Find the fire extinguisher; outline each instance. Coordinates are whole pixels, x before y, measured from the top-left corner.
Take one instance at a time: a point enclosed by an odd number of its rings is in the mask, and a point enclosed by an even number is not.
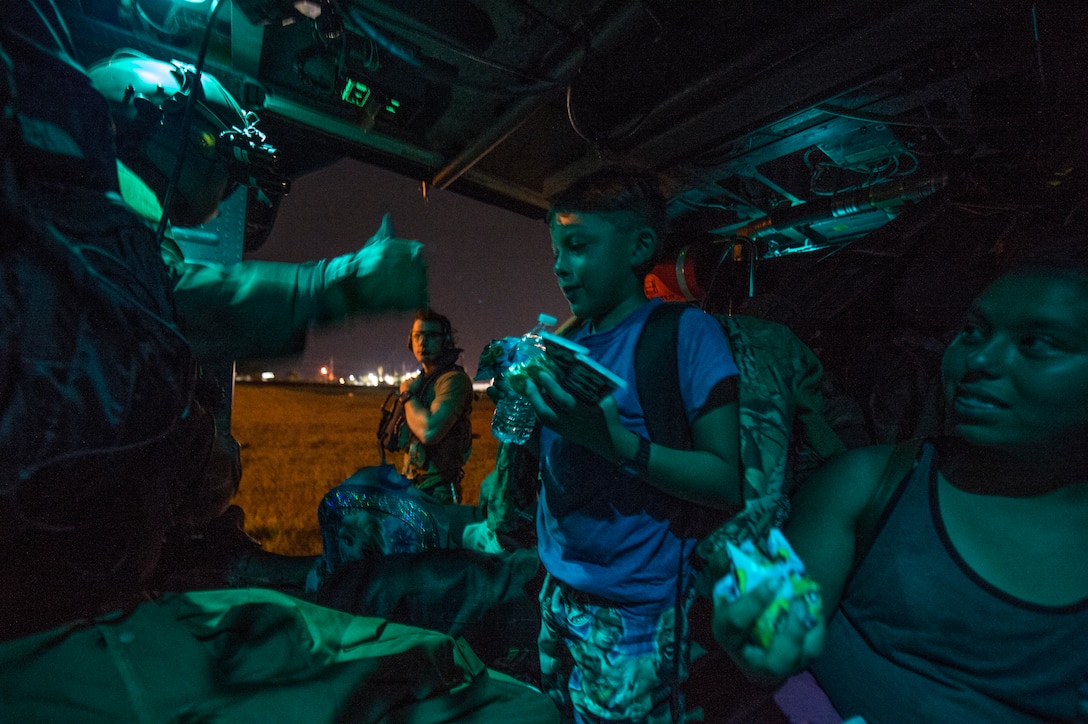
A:
[[[698,258],[706,255],[692,250],[692,246],[687,245],[680,249],[676,258],[658,263],[645,278],[645,293],[648,298],[660,298],[666,301],[679,302],[701,302],[705,296],[705,289],[703,285],[709,278],[701,268],[697,274],[697,268],[706,266],[698,264]]]
[[[647,298],[660,298],[666,301],[697,303],[703,303],[714,288],[724,280],[719,278],[723,273],[722,268],[724,264],[746,261],[750,270],[754,269],[754,261],[750,256],[754,251],[749,240],[740,238],[727,238],[712,243],[697,245],[687,245],[681,248],[676,257],[657,264],[645,278],[644,287]],[[753,292],[749,288],[748,296]]]

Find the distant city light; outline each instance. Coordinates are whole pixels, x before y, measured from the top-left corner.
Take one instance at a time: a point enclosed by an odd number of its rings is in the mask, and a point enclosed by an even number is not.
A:
[[[395,373],[387,372],[382,366],[373,371],[353,373],[338,377],[331,363],[317,368],[314,376],[308,377],[300,376],[298,372],[281,370],[277,373],[271,370],[236,373],[235,379],[240,382],[320,382],[350,386],[362,386],[375,387],[400,385],[403,380],[416,378],[420,373],[420,369],[404,370]]]

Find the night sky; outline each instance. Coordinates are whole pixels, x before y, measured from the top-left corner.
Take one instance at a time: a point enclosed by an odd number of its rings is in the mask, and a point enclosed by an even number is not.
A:
[[[351,160],[343,160],[295,181],[285,199],[268,240],[247,258],[297,262],[342,254],[358,248],[375,232],[383,214],[390,211],[396,236],[423,241],[428,264],[432,307],[451,319],[458,345],[465,349],[462,362],[470,374],[475,373],[480,352],[491,338],[522,333],[534,324],[539,313],[544,312],[563,320],[570,312],[551,272],[552,256],[545,222],[484,204],[449,191],[432,190],[424,202],[418,181]],[[304,378],[316,377],[319,368],[332,358],[336,375],[364,374],[383,366],[388,373],[418,366],[407,345],[413,314],[401,313],[359,318],[340,328],[313,331],[304,355],[275,362],[268,368],[280,375],[294,371]]]

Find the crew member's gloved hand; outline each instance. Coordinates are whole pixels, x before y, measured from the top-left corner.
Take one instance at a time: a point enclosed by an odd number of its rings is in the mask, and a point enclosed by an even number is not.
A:
[[[318,288],[314,289],[319,302],[317,319],[321,322],[339,321],[355,313],[418,309],[428,305],[427,271],[421,242],[395,238],[390,216],[386,213],[377,232],[356,252],[317,262],[313,279]]]

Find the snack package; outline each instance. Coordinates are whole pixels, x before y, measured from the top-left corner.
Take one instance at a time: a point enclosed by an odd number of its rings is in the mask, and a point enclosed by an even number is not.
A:
[[[791,605],[794,600],[801,600],[806,610],[805,622],[810,628],[823,616],[822,601],[818,586],[806,573],[802,562],[779,529],[772,527],[765,542],[760,547],[748,539],[739,546],[727,542],[726,547],[732,569],[715,584],[713,595],[733,602],[765,581],[772,579],[784,581],[773,601],[755,623],[752,633],[753,639],[764,648],[768,647],[776,631],[780,629],[788,618]]]
[[[588,349],[557,335],[543,331],[539,333],[540,343],[534,349],[538,353],[530,354],[519,337],[508,337],[492,340],[481,353],[475,380],[484,380],[504,376],[513,390],[519,394],[525,394],[525,382],[534,367],[539,367],[551,373],[563,388],[583,403],[594,404],[618,387],[626,387],[626,382],[588,356]]]
[[[557,335],[542,331],[541,336],[544,343],[545,351],[544,357],[550,370],[565,390],[581,402],[588,404],[595,404],[615,389],[626,387],[626,381],[616,375],[590,357],[588,349]]]

